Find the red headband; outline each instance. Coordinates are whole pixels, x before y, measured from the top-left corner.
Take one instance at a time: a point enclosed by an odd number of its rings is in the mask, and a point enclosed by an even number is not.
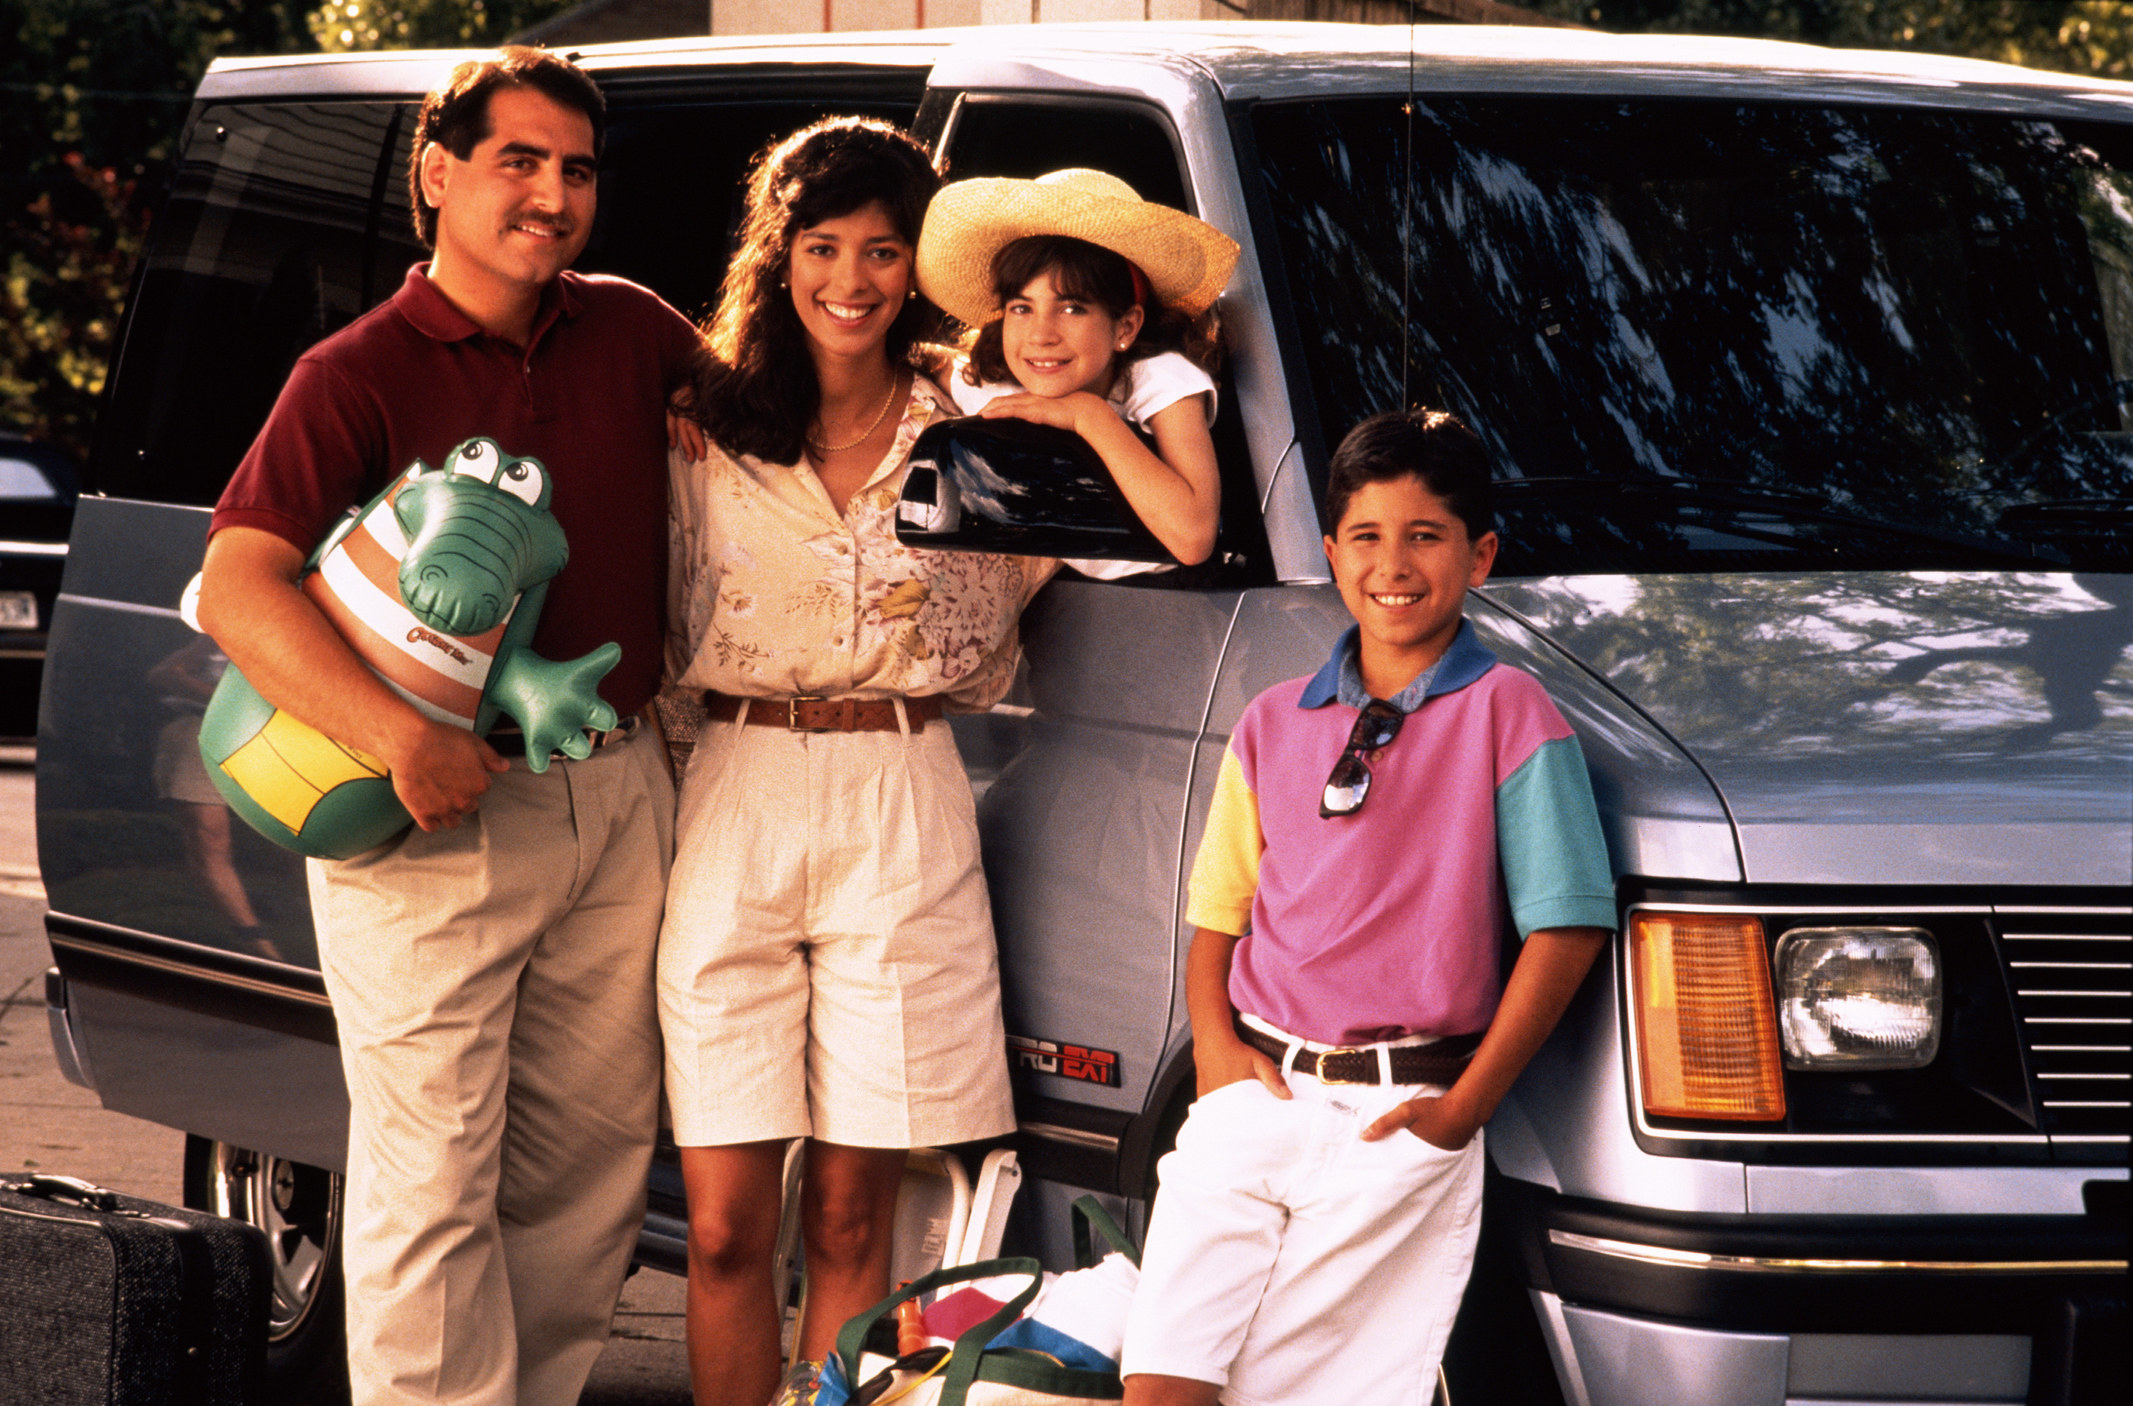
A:
[[[1135,305],[1145,307],[1151,302],[1152,290],[1148,280],[1138,265],[1129,260],[1127,261],[1132,283]]]

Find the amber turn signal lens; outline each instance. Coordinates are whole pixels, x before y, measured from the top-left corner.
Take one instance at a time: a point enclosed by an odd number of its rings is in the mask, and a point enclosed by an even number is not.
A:
[[[1756,917],[1642,911],[1631,920],[1630,948],[1644,1108],[1652,1116],[1770,1122],[1785,1118],[1785,1105],[1773,993],[1763,927]]]

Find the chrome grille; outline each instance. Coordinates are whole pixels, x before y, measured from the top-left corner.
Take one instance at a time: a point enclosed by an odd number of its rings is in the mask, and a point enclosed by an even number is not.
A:
[[[2133,909],[2002,909],[1995,910],[2001,945],[2044,1131],[2058,1140],[2126,1142],[2133,1123]]]

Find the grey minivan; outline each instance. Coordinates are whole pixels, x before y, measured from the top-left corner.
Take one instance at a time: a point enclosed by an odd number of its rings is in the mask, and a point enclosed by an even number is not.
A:
[[[766,138],[833,110],[909,121],[956,177],[1096,165],[1234,235],[1245,252],[1222,305],[1230,353],[1216,434],[1227,504],[1215,561],[1186,572],[1052,583],[1027,616],[1027,669],[1005,705],[955,724],[979,799],[1003,962],[1025,1169],[1022,1234],[1055,1252],[1068,1188],[1097,1188],[1139,1210],[1192,1090],[1181,982],[1183,885],[1229,728],[1256,691],[1317,667],[1345,620],[1321,553],[1318,507],[1329,448],[1364,414],[1414,400],[1453,408],[1483,435],[1498,463],[1502,557],[1468,613],[1489,648],[1547,684],[1589,758],[1617,877],[1622,933],[1490,1128],[1486,1248],[1445,1368],[1450,1399],[1575,1403],[2089,1402],[2122,1388],[2133,983],[2133,87],[1960,61],[1760,43],[1504,31],[1245,24],[1027,27],[911,35],[615,46],[582,56],[610,94],[612,125],[588,267],[637,278],[692,313],[714,298],[745,157]],[[183,773],[200,681],[220,666],[179,617],[213,502],[299,352],[389,294],[413,258],[404,173],[412,105],[456,55],[220,62],[205,79],[131,308],[52,628],[39,735],[39,836],[56,964],[47,992],[59,1060],[110,1107],[186,1130],[190,1199],[277,1231],[276,1371],[290,1390],[334,1360],[338,1183],[346,1104],[297,861],[238,829],[222,847]],[[643,1254],[671,1268],[679,1252],[679,1180],[658,1167]]]

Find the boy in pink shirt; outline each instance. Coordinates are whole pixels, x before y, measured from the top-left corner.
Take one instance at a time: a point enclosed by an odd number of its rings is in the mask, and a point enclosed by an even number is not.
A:
[[[1316,676],[1276,686],[1249,704],[1230,741],[1192,878],[1188,915],[1196,929],[1186,975],[1200,1097],[1167,1158],[1122,1358],[1127,1406],[1426,1404],[1472,1262],[1479,1222],[1483,1124],[1556,1023],[1616,921],[1611,873],[1581,754],[1568,726],[1532,677],[1496,662],[1461,615],[1465,589],[1483,584],[1495,554],[1486,457],[1476,436],[1443,411],[1376,415],[1351,431],[1331,461],[1326,549],[1343,600],[1357,621]],[[1498,938],[1508,920],[1525,940],[1508,982],[1498,982]]]

